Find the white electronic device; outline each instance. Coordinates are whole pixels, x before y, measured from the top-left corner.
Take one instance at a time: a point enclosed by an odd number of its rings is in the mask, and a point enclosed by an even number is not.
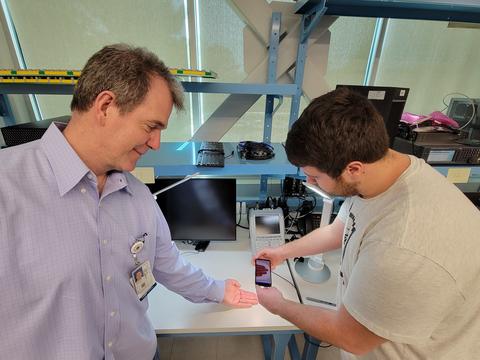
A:
[[[275,209],[251,209],[249,213],[249,227],[252,253],[255,254],[264,248],[271,247],[277,247],[282,245],[286,242],[284,238],[285,228],[283,211],[280,207]]]

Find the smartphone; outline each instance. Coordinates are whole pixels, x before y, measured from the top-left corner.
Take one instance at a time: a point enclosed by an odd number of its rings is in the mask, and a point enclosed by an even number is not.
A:
[[[265,287],[271,287],[272,283],[271,274],[271,265],[269,260],[265,259],[256,259],[255,262],[255,281],[256,285],[262,286]]]

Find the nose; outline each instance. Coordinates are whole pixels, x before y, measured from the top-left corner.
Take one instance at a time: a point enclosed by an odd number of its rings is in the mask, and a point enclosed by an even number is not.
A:
[[[316,186],[316,182],[314,178],[310,176],[307,176],[307,183],[311,184],[315,184]]]
[[[158,150],[160,146],[161,132],[161,130],[160,129],[156,129],[151,132],[150,137],[147,143],[147,146],[152,149],[154,150]]]

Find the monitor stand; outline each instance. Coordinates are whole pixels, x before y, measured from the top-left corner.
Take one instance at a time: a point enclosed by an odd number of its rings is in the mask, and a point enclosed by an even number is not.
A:
[[[195,250],[200,252],[204,252],[208,246],[210,242],[211,241],[199,241],[196,243]]]

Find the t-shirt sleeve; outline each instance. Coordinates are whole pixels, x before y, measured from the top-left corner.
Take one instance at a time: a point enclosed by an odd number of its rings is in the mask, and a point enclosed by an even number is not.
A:
[[[396,247],[380,241],[370,243],[362,250],[354,267],[343,298],[343,304],[349,313],[358,321],[370,330],[379,336],[392,341],[406,343],[416,343],[429,338],[435,329],[446,316],[463,302],[463,298],[457,288],[455,282],[447,272],[437,264],[423,257],[408,250]]]
[[[348,210],[351,206],[351,198],[346,198],[342,205],[341,206],[338,212],[337,217],[345,224],[347,221],[348,214],[349,210]]]

